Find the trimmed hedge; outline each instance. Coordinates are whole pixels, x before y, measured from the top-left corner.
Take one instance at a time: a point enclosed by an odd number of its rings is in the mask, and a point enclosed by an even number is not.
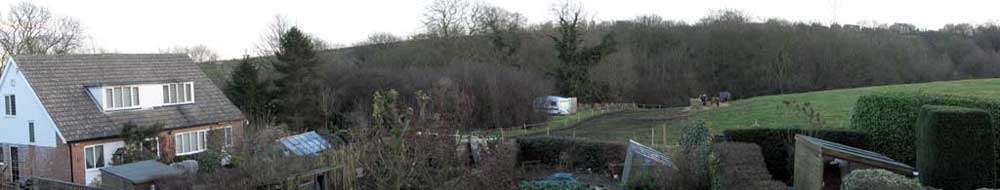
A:
[[[867,133],[873,150],[896,160],[909,164],[915,164],[916,158],[916,124],[922,105],[936,105],[957,106],[982,109],[989,113],[995,121],[1000,117],[1000,100],[994,100],[982,98],[950,95],[937,95],[915,92],[894,92],[890,93],[883,93],[861,96],[858,100],[851,118],[851,128],[863,132]],[[992,129],[997,132],[999,128],[995,122]]]
[[[760,146],[768,169],[775,180],[791,183],[791,177],[793,176],[794,134],[807,134],[814,137],[858,148],[865,149],[869,148],[866,135],[860,132],[837,130],[820,130],[788,128],[755,128],[753,129],[736,129],[723,131],[724,138],[728,141],[755,143]]]
[[[857,170],[853,171],[845,177],[841,187],[842,190],[922,190],[923,188],[919,183],[912,179],[909,179],[904,176],[880,169],[864,169],[862,170]]]
[[[997,176],[996,161],[997,156],[995,151],[982,151],[986,150],[996,150],[996,135],[992,130],[993,120],[985,110],[950,106],[942,106],[924,105],[917,124],[917,165],[920,181],[927,185],[945,189],[972,189],[984,187],[996,187],[995,181]]]
[[[516,139],[519,147],[518,158],[518,162],[531,161],[539,161],[543,164],[551,165],[568,164],[573,168],[588,169],[599,171],[603,171],[608,169],[609,164],[619,164],[624,163],[627,147],[623,144],[598,142],[585,140],[559,137],[529,137]],[[562,158],[562,155],[568,155],[568,158]]]
[[[718,162],[714,165],[716,173],[714,178],[716,187],[712,188],[722,190],[737,189],[784,190],[789,188],[783,183],[778,181],[772,180],[771,176],[767,169],[759,146],[751,143],[745,143],[725,142],[714,145],[713,152]]]

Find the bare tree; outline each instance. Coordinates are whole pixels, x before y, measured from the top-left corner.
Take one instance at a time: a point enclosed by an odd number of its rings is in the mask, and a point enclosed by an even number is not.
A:
[[[198,45],[190,47],[177,46],[165,49],[161,49],[159,53],[181,53],[186,54],[196,63],[201,63],[212,62],[217,61],[219,57],[217,53],[213,50],[204,45]]]
[[[258,56],[271,56],[280,49],[280,39],[283,34],[289,29],[293,26],[287,18],[282,15],[275,15],[273,21],[269,24],[267,29],[262,35],[260,41],[255,48]]]
[[[79,20],[67,17],[58,17],[53,15],[47,8],[26,2],[22,2],[11,6],[4,20],[0,22],[0,46],[3,50],[0,58],[5,58],[12,55],[29,54],[62,54],[69,53],[83,46],[85,35]]]
[[[466,12],[469,5],[465,0],[435,0],[427,9],[424,15],[424,24],[428,34],[438,37],[451,37],[461,35],[466,31]]]
[[[470,25],[469,30],[470,34],[482,36],[486,38],[497,52],[499,52],[502,62],[512,62],[511,58],[517,51],[521,44],[521,36],[523,29],[527,22],[527,19],[519,13],[515,12],[511,12],[499,7],[487,4],[478,4],[472,8],[470,19]]]
[[[357,46],[373,46],[377,48],[382,49],[386,48],[394,44],[402,41],[403,39],[390,33],[378,32],[380,33],[375,33],[371,34],[363,41],[354,45]]]
[[[255,45],[255,49],[257,56],[274,56],[276,52],[280,49],[280,37],[284,34],[292,27],[296,27],[297,25],[293,23],[285,16],[280,14],[274,16],[274,20],[269,25],[265,32],[261,35],[259,43]],[[312,34],[306,34],[312,41],[314,49],[318,51],[333,48],[339,47],[340,45],[330,43]]]

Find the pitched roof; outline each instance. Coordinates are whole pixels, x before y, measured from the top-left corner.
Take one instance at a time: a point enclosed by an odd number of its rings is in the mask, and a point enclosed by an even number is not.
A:
[[[181,54],[80,54],[76,55],[22,55],[14,58],[16,64],[38,96],[41,102],[67,141],[77,141],[119,136],[122,125],[131,122],[139,125],[164,124],[165,129],[180,128],[243,119],[242,114],[192,61],[188,56]],[[87,92],[87,86],[95,86],[117,84],[130,84],[180,82],[195,81],[196,103],[188,104],[156,107],[151,109],[110,112],[103,112]]]
[[[796,134],[795,137],[797,141],[806,142],[817,146],[822,150],[819,150],[822,154],[832,156],[853,162],[858,162],[869,165],[878,167],[882,169],[892,170],[891,171],[908,175],[912,175],[914,170],[913,167],[900,162],[878,153],[866,150],[856,148],[800,134]]]

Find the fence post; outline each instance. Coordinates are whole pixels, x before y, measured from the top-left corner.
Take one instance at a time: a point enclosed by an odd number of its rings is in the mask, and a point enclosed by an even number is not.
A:
[[[651,139],[650,138],[651,142],[650,142],[652,146],[656,146],[655,141],[655,127],[654,127],[652,128],[651,129],[651,137],[650,135]]]

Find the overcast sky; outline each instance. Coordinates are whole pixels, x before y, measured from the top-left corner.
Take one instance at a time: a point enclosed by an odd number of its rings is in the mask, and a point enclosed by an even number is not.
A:
[[[203,44],[219,52],[222,58],[234,58],[252,50],[254,44],[258,42],[261,34],[276,14],[283,14],[304,30],[334,44],[348,45],[361,40],[371,33],[386,32],[401,36],[407,36],[421,31],[422,14],[430,0],[211,0],[33,0],[31,2],[48,7],[55,14],[77,18],[82,22],[92,43],[102,48],[123,53],[147,53],[173,46],[188,46]],[[727,9],[740,10],[757,18],[780,18],[793,21],[851,24],[872,21],[883,23],[905,22],[926,29],[937,29],[948,23],[982,23],[1000,20],[1000,1],[978,0],[943,0],[931,1],[909,0],[583,0],[584,7],[598,20],[631,19],[638,15],[657,14],[668,20],[679,20],[692,23],[714,10]],[[530,23],[544,22],[552,19],[550,8],[555,0],[481,0],[525,15]],[[0,0],[0,5],[8,5],[22,0]],[[7,14],[5,8],[0,10],[0,14]]]

